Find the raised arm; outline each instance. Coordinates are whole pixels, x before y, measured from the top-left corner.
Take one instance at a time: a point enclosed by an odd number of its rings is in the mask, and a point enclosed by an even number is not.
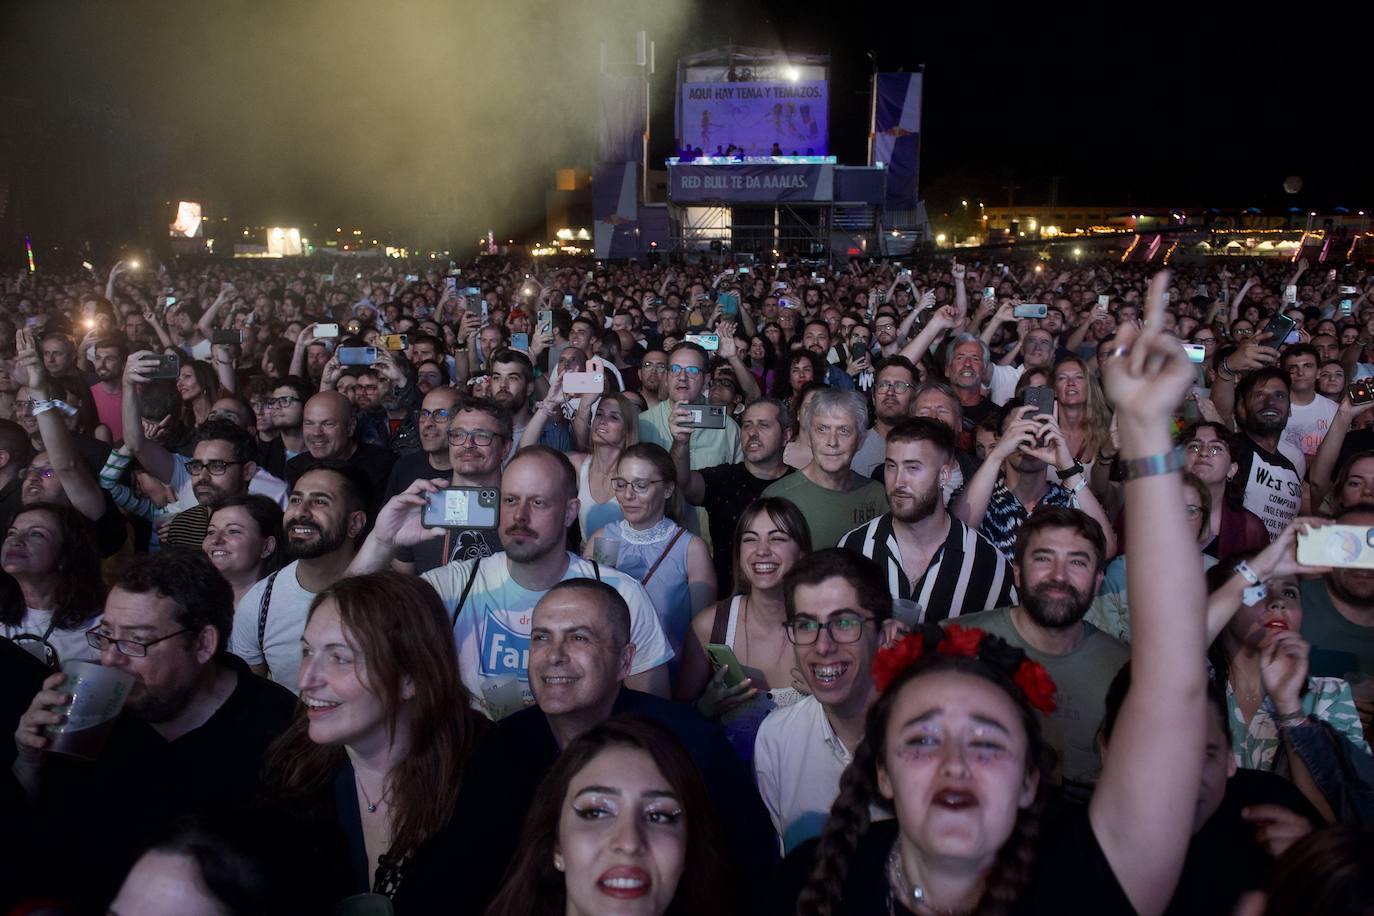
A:
[[[1023,407],[1015,420],[1010,421],[999,439],[975,473],[950,503],[949,510],[972,528],[977,528],[981,524],[1005,461],[1021,446],[1033,446],[1042,427],[1030,416],[1035,407]]]
[[[422,523],[422,512],[428,494],[448,485],[448,481],[440,478],[429,480],[421,478],[389,500],[378,513],[374,526],[347,569],[346,574],[352,576],[368,574],[389,569],[398,546],[411,546],[443,536],[444,528],[425,528]]]
[[[226,283],[221,286],[220,291],[210,306],[201,317],[197,324],[197,328],[204,337],[210,338],[217,326],[216,321],[221,310],[231,299],[235,291],[231,284]]]
[[[737,351],[734,322],[725,322],[720,329],[719,356],[725,359],[731,368],[743,394],[745,403],[763,396],[755,376],[744,363]]]
[[[1312,489],[1312,505],[1319,505],[1331,488],[1346,437],[1355,418],[1374,409],[1374,402],[1361,405],[1352,404],[1347,393],[1339,401],[1337,410],[1308,470],[1308,479]]]
[[[149,351],[139,351],[128,356],[123,378],[121,406],[125,445],[142,466],[159,480],[170,483],[174,471],[175,459],[168,450],[145,437],[138,385],[151,381],[150,374],[156,366],[158,357]]]
[[[1115,726],[1101,777],[1088,809],[1092,828],[1110,866],[1137,912],[1147,915],[1163,913],[1173,894],[1191,837],[1206,740],[1205,587],[1193,530],[1185,515],[1183,486],[1171,433],[1172,413],[1196,378],[1194,369],[1176,339],[1161,330],[1169,272],[1156,274],[1149,289],[1144,329],[1124,325],[1115,337],[1116,353],[1102,369],[1107,392],[1118,408],[1122,461],[1149,461],[1126,481],[1128,565],[1127,593],[1131,612],[1131,683]]]
[[[957,325],[959,317],[957,310],[951,306],[946,306],[934,312],[916,337],[901,347],[899,354],[909,360],[914,364],[919,365],[923,357],[938,340]]]
[[[96,478],[85,465],[76,448],[63,411],[55,406],[42,411],[34,409],[39,431],[50,465],[73,506],[87,519],[97,520],[104,514],[106,506],[103,493]],[[30,395],[37,401],[47,401],[51,394],[45,370],[31,331],[23,328],[16,333],[17,363],[27,369]]]

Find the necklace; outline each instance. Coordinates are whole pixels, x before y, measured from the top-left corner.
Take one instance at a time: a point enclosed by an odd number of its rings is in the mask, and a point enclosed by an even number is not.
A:
[[[893,914],[893,896],[899,896],[904,900],[909,900],[919,909],[923,909],[941,916],[961,916],[969,911],[938,907],[928,900],[925,889],[919,885],[912,885],[906,878],[899,853],[898,841],[894,841],[888,860],[889,898],[888,896],[889,914]],[[896,894],[892,892],[895,886]]]
[[[385,800],[387,792],[384,790],[376,803],[371,802],[370,798],[367,793],[363,785],[360,777],[355,770],[355,782],[363,796],[368,813],[376,813],[378,806]]]

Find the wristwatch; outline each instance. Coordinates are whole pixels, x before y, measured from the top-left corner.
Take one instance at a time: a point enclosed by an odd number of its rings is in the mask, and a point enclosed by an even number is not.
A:
[[[1066,469],[1060,469],[1056,468],[1056,474],[1061,481],[1067,480],[1075,475],[1082,474],[1085,469],[1081,462],[1075,461],[1075,463]]]

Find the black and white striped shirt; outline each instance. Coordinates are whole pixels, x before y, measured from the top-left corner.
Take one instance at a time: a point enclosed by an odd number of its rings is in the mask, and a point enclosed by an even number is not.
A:
[[[889,589],[894,598],[913,599],[921,605],[923,621],[932,622],[1018,603],[1011,565],[988,539],[951,514],[949,532],[943,544],[914,584],[908,571],[902,567],[899,548],[894,532],[890,511],[848,532],[837,545],[858,552],[886,567]]]

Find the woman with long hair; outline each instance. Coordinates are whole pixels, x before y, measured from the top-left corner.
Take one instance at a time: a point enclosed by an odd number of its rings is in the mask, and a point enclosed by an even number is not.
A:
[[[74,508],[51,503],[30,504],[16,514],[0,547],[0,566],[18,584],[18,594],[11,594],[0,608],[0,634],[16,642],[53,668],[67,659],[98,660],[100,652],[87,644],[86,631],[98,625],[105,597],[99,557],[90,536],[87,520]]]
[[[192,359],[182,363],[175,385],[183,405],[184,420],[190,427],[197,427],[207,418],[214,403],[219,398],[221,385],[214,366],[204,361]]]
[[[1052,375],[1058,423],[1072,456],[1087,468],[1094,462],[1110,436],[1111,410],[1099,384],[1088,368],[1085,361],[1077,357],[1068,357],[1055,365]]]
[[[785,612],[782,583],[787,573],[813,551],[807,519],[790,500],[766,496],[750,504],[737,523],[734,536],[734,560],[735,580],[730,598],[714,604],[695,616],[683,648],[675,695],[678,700],[695,701],[698,712],[709,718],[720,718],[733,747],[745,762],[753,761],[754,738],[764,717],[775,708],[790,706],[806,697],[805,681],[797,666],[796,654],[784,631]],[[744,670],[745,678],[731,685],[727,666],[712,672],[712,661],[704,647],[711,645],[727,645]]]
[[[698,916],[734,913],[738,907],[715,812],[701,775],[677,737],[662,725],[645,718],[620,716],[602,722],[571,742],[541,783],[526,818],[519,850],[507,871],[502,889],[486,911],[486,916],[585,916],[632,911],[645,916]]]
[[[809,350],[799,349],[790,352],[780,362],[780,370],[776,375],[771,394],[774,398],[788,401],[791,407],[797,408],[796,400],[807,384],[825,384],[828,376],[828,368],[822,357]]]
[[[303,635],[299,680],[302,714],[269,751],[266,767],[274,806],[281,810],[305,810],[314,815],[311,835],[343,835],[338,867],[346,867],[345,895],[369,891],[391,897],[397,914],[434,912],[451,902],[448,869],[458,826],[450,824],[465,765],[483,722],[462,682],[447,614],[434,591],[414,576],[386,572],[343,579],[313,599]]]
[[[745,354],[745,364],[757,380],[761,391],[767,392],[773,389],[775,380],[776,354],[773,344],[765,334],[758,334],[751,337],[741,338],[748,342],[742,350]]]
[[[716,599],[717,584],[714,563],[704,541],[684,527],[684,506],[676,481],[676,468],[670,454],[656,443],[640,443],[622,450],[611,483],[624,518],[608,525],[587,542],[583,553],[590,558],[606,557],[616,569],[639,580],[649,595],[675,655],[669,669],[675,679],[680,660],[682,647],[693,616]],[[615,552],[614,563],[609,557],[608,549]]]
[[[580,524],[584,540],[588,542],[597,531],[623,517],[611,483],[622,452],[639,442],[639,408],[625,393],[616,392],[597,397],[582,395],[572,424],[586,429],[591,444],[588,452],[572,451],[566,453],[577,472]],[[563,417],[563,406],[569,399],[562,387],[561,372],[551,384],[547,397],[536,408],[521,437],[519,447],[536,444],[549,418]]]
[[[212,563],[229,582],[233,589],[235,605],[255,583],[279,568],[284,542],[282,534],[282,510],[274,500],[258,494],[247,494],[225,498],[212,504],[202,548]]]
[[[1205,590],[1179,476],[1154,458],[1172,453],[1171,414],[1195,378],[1191,363],[1162,327],[1168,271],[1151,281],[1145,326],[1123,325],[1103,372],[1108,390],[1118,405],[1123,458],[1147,465],[1124,484],[1135,511],[1129,520],[1132,679],[1096,789],[1086,810],[1041,822],[1047,756],[1038,716],[1055,710],[1055,686],[1042,667],[997,637],[953,624],[946,631],[929,624],[879,652],[871,669],[880,694],[867,713],[865,732],[843,777],[797,905],[801,915],[970,913],[988,914],[1162,914],[1174,893],[1192,830],[1206,747]],[[894,819],[872,824],[869,811],[875,803]]]

